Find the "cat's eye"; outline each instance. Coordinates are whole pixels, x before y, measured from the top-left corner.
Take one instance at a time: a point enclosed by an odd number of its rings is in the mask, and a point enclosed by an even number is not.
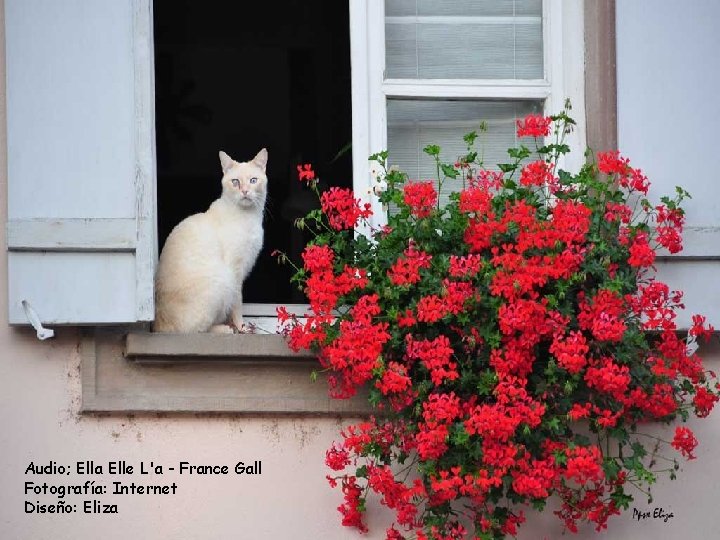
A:
[[[234,187],[237,188],[239,187],[240,183],[241,182],[237,179],[232,179],[231,181]]]
[[[255,177],[254,177],[250,179],[250,183],[253,184],[257,183],[258,179]]]

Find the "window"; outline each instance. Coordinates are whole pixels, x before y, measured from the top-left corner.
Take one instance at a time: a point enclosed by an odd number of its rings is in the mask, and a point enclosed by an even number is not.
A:
[[[426,175],[418,147],[431,139],[445,146],[452,160],[451,141],[480,119],[499,123],[489,135],[488,148],[506,147],[514,118],[532,109],[559,110],[565,97],[572,97],[578,119],[582,119],[582,11],[575,3],[556,0],[451,1],[409,0],[286,3],[272,14],[274,3],[212,9],[194,2],[155,1],[155,25],[151,0],[84,2],[61,9],[38,0],[7,0],[7,20],[10,322],[27,324],[22,302],[29,302],[45,324],[127,324],[153,320],[153,276],[159,246],[175,222],[195,211],[202,211],[217,193],[213,175],[219,147],[244,160],[264,144],[270,146],[271,187],[266,246],[298,253],[305,240],[290,225],[305,208],[292,177],[296,161],[314,161],[321,175],[347,183],[350,175],[357,194],[380,207],[370,191],[367,155],[386,148],[411,174]],[[296,301],[281,269],[265,252],[246,286],[245,299],[258,302]],[[233,57],[256,77],[255,85],[234,74]],[[254,20],[249,26],[219,25],[219,19],[233,21]],[[36,173],[39,159],[52,173]],[[339,152],[352,140],[352,154]],[[457,42],[469,54],[455,55]],[[242,98],[254,104],[242,109]],[[348,57],[353,65],[348,83]],[[583,140],[582,124],[575,141]],[[155,127],[159,137],[155,158]]]
[[[562,166],[572,169],[580,167],[585,139],[583,80],[584,55],[582,8],[572,3],[555,0],[479,0],[475,1],[385,0],[381,2],[351,2],[351,19],[355,33],[353,48],[354,62],[364,70],[362,76],[354,71],[354,106],[364,118],[353,119],[356,178],[369,178],[367,165],[360,162],[361,143],[366,155],[385,149],[389,151],[389,163],[400,166],[412,178],[432,178],[436,174],[432,159],[421,151],[429,143],[441,145],[443,161],[450,162],[466,151],[461,137],[485,121],[489,128],[483,142],[485,162],[491,166],[507,160],[506,149],[515,144],[515,121],[531,112],[553,113],[562,110],[566,97],[571,100],[578,125],[568,142],[576,150]],[[447,181],[441,198],[459,187]]]
[[[175,128],[211,131],[206,110],[194,107],[208,91],[196,85],[195,94],[163,95],[163,90],[183,88],[182,48],[154,17],[152,0],[87,0],[59,6],[40,0],[6,0],[9,209],[8,234],[11,324],[28,324],[20,302],[27,299],[45,324],[90,325],[83,343],[84,410],[193,410],[298,411],[307,389],[297,389],[297,364],[283,360],[256,362],[271,336],[212,336],[211,363],[194,364],[203,351],[189,341],[166,344],[186,351],[176,369],[118,361],[125,353],[139,359],[150,345],[123,340],[129,326],[153,320],[152,281],[158,246],[176,219],[205,207],[214,194],[205,192],[201,207],[166,207],[163,192],[193,183],[213,184],[217,152],[221,147],[239,160],[252,156],[263,137],[284,138],[285,150],[269,155],[279,178],[292,179],[294,159],[328,165],[326,177],[352,181],[357,194],[379,206],[370,194],[371,180],[366,156],[389,147],[394,159],[413,174],[426,175],[418,148],[425,140],[440,143],[454,157],[451,141],[480,119],[498,124],[487,148],[506,146],[515,118],[530,110],[559,111],[566,96],[572,98],[576,120],[583,120],[583,9],[574,2],[557,0],[390,1],[304,2],[279,2],[285,13],[261,14],[272,8],[256,7],[260,31],[245,32],[256,52],[285,66],[277,72],[259,71],[274,82],[266,94],[286,112],[272,111],[273,126],[256,139],[228,129],[227,140],[210,140],[206,151],[197,149],[199,141],[175,145],[208,161],[206,165],[192,165],[185,179],[159,143],[155,157],[155,127],[161,139],[166,128],[154,122],[157,88],[159,117],[173,110],[189,112]],[[196,13],[173,31],[226,52],[238,13],[214,11],[213,32],[200,30],[208,14]],[[326,99],[305,108],[280,95],[284,80],[300,95],[332,91],[332,116],[321,109]],[[277,17],[291,34],[281,46],[268,43],[276,29],[266,28]],[[155,1],[155,9],[207,9],[208,3]],[[322,385],[315,385],[316,397],[308,407],[331,412]],[[227,362],[247,345],[257,355],[246,358],[240,371]],[[350,45],[350,94],[327,79],[347,77],[348,37]],[[280,200],[269,218],[288,223]],[[456,57],[451,47],[456,41],[452,36],[473,53]],[[309,9],[313,20],[299,18],[296,25],[286,25],[302,9]],[[332,162],[337,152],[351,139],[353,151]],[[210,79],[223,71],[208,63],[206,71]],[[580,145],[585,135],[582,121],[574,144]],[[291,155],[294,145],[303,145],[301,157]],[[311,123],[316,136],[304,138],[305,130]],[[326,15],[338,28],[321,26]],[[167,356],[161,351],[148,356],[155,361]],[[325,64],[328,45],[335,60]],[[229,96],[218,100],[232,107]],[[179,85],[165,85],[166,77]]]

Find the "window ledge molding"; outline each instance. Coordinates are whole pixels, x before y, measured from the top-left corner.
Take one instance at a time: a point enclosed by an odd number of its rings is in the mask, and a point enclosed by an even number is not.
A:
[[[166,363],[222,361],[236,362],[245,364],[254,361],[266,362],[271,360],[278,361],[302,362],[308,365],[314,364],[314,355],[309,351],[294,352],[289,349],[283,336],[266,334],[186,334],[131,332],[126,337],[124,356],[129,359],[139,363]]]
[[[310,352],[292,353],[281,335],[221,335],[203,334],[189,335],[128,332],[126,328],[98,328],[83,331],[81,341],[82,413],[226,413],[260,416],[276,415],[299,416],[368,416],[372,411],[363,392],[351,399],[338,400],[329,397],[326,377],[321,373],[313,382],[310,374],[320,366]]]

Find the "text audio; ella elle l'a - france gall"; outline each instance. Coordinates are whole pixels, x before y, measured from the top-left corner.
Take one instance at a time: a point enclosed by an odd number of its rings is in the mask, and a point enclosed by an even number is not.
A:
[[[73,472],[79,475],[101,475],[106,473],[112,475],[131,475],[136,473],[143,474],[163,474],[167,471],[176,471],[180,474],[199,475],[225,475],[233,472],[237,474],[258,475],[262,474],[262,460],[255,460],[251,462],[239,461],[233,467],[226,465],[196,464],[185,461],[179,462],[178,466],[165,468],[160,464],[140,462],[139,469],[134,465],[122,460],[108,462],[106,467],[91,460],[76,462],[74,472],[71,466],[63,466],[52,461],[48,464],[42,465],[31,462],[25,470],[25,474],[69,475]]]

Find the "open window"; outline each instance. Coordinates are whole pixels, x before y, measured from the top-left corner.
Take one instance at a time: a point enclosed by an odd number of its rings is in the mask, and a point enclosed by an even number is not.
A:
[[[158,211],[158,242],[161,247],[173,227],[185,217],[205,210],[220,194],[220,167],[217,152],[222,149],[238,161],[250,160],[261,147],[268,148],[268,195],[264,224],[265,233],[264,246],[243,288],[245,317],[275,315],[275,305],[302,304],[305,297],[290,283],[291,267],[279,265],[271,253],[280,249],[297,263],[308,236],[294,226],[294,221],[319,205],[314,194],[297,178],[297,164],[312,163],[324,187],[334,185],[352,187],[351,117],[349,10],[347,3],[310,0],[299,2],[210,2],[154,0],[154,30]],[[266,325],[268,331],[275,331],[275,323]]]
[[[159,250],[172,227],[187,215],[204,210],[219,193],[217,153],[221,148],[238,160],[247,159],[265,145],[270,152],[265,248],[245,286],[246,314],[273,315],[276,303],[298,303],[304,299],[288,284],[289,269],[277,265],[268,252],[277,248],[297,256],[306,239],[291,224],[316,203],[295,177],[295,164],[313,161],[322,181],[350,185],[382,215],[372,191],[367,155],[389,147],[391,160],[418,177],[428,173],[421,147],[431,140],[442,145],[449,161],[462,134],[484,119],[491,123],[486,145],[490,149],[508,147],[515,119],[532,110],[559,111],[566,96],[573,98],[578,119],[582,120],[582,8],[561,0],[447,1],[413,0],[306,2],[245,4],[158,0],[97,0],[57,7],[38,0],[6,1],[8,73],[9,225],[10,323],[28,323],[21,302],[26,301],[47,324],[134,324],[153,320],[153,276]],[[584,136],[582,121],[575,142],[579,146]]]

